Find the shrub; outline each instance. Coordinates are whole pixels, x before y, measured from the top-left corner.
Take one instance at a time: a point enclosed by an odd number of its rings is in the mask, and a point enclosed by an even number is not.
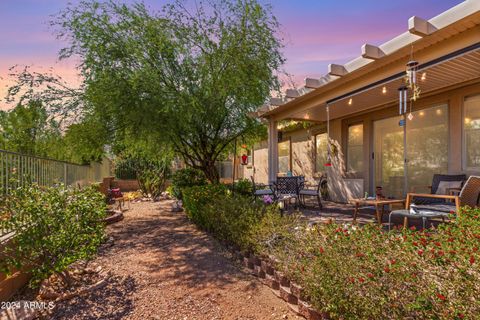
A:
[[[188,187],[197,186],[202,186],[207,184],[207,180],[205,175],[202,171],[192,168],[184,168],[186,169],[181,169],[175,172],[172,177],[172,186],[173,196],[181,201],[183,198],[183,189]]]
[[[193,221],[222,241],[236,245],[242,249],[266,256],[274,255],[278,262],[277,268],[281,269],[295,282],[304,287],[306,296],[318,310],[328,313],[334,319],[476,319],[480,313],[480,302],[478,298],[480,291],[480,209],[463,209],[453,223],[443,224],[436,229],[424,230],[409,229],[386,232],[376,225],[355,226],[332,223],[310,226],[296,214],[280,215],[275,206],[264,206],[246,197],[233,196],[218,186],[208,186],[185,189],[185,209]]]
[[[250,180],[246,179],[241,179],[234,183],[234,190],[235,192],[245,196],[252,195],[253,189],[252,183]]]
[[[53,273],[58,274],[68,286],[69,278],[66,269],[70,264],[77,260],[90,258],[96,251],[104,236],[104,220],[106,209],[103,195],[91,187],[82,190],[66,189],[61,186],[57,187],[42,188],[36,185],[31,185],[13,190],[11,194],[0,202],[0,230],[10,230],[14,232],[13,238],[0,254],[0,270],[8,274],[18,269],[26,268],[31,270],[33,284],[37,284],[40,280],[48,278]]]
[[[126,179],[136,179],[143,194],[154,199],[158,198],[165,189],[167,179],[170,178],[171,172],[171,160],[170,156],[160,157],[137,155],[117,159],[115,163],[115,173],[117,178]]]
[[[464,210],[455,223],[441,225],[438,230],[392,232],[388,233],[373,225],[369,225],[359,228],[334,224],[315,226],[291,237],[278,252],[283,252],[280,256],[282,268],[297,282],[304,286],[312,302],[319,310],[328,311],[333,318],[356,319],[398,319],[407,318],[430,319],[473,319],[480,313],[480,305],[476,298],[480,292],[480,277],[477,262],[479,257],[478,250],[480,243],[479,210]]]

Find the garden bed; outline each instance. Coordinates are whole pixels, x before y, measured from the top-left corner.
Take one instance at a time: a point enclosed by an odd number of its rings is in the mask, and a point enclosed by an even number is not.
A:
[[[318,312],[335,319],[373,319],[425,318],[448,319],[475,318],[480,312],[480,303],[477,298],[480,293],[480,276],[478,268],[480,239],[480,210],[463,210],[453,223],[440,225],[437,229],[425,230],[408,229],[386,232],[375,224],[360,227],[333,223],[310,225],[296,214],[281,216],[275,207],[253,202],[251,198],[234,196],[221,186],[208,185],[189,188],[183,191],[185,209],[190,219],[226,244],[243,251],[246,265],[263,278],[266,272],[259,267],[258,259],[271,263],[274,269],[284,273],[289,279],[303,288],[304,301],[312,305]],[[290,302],[295,302],[284,289],[283,297]]]

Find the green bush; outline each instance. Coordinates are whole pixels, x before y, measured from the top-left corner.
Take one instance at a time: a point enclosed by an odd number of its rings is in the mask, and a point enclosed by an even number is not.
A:
[[[55,273],[59,275],[68,286],[70,280],[65,270],[70,264],[80,259],[87,259],[96,253],[97,249],[104,237],[104,225],[103,221],[106,211],[104,196],[93,187],[86,188],[81,190],[66,189],[62,186],[45,188],[34,185],[14,189],[7,197],[3,198],[0,203],[0,230],[8,230],[13,231],[14,235],[9,245],[5,246],[0,253],[0,270],[8,274],[16,270],[25,268],[31,270],[33,285]]]
[[[166,188],[166,183],[171,174],[171,159],[169,156],[161,157],[146,156],[140,155],[135,155],[117,159],[115,163],[115,174],[117,178],[124,179],[136,179],[143,194],[153,199],[157,199]]]
[[[329,313],[333,319],[477,319],[480,312],[480,268],[480,209],[464,209],[452,223],[441,224],[437,229],[421,230],[410,229],[387,232],[373,224],[360,227],[333,223],[310,226],[296,214],[280,215],[275,206],[264,206],[259,203],[253,203],[251,198],[231,195],[218,185],[185,189],[185,210],[194,222],[223,241],[264,256],[276,256],[278,263],[276,267],[284,271],[291,279],[305,288],[305,292],[312,304],[319,310]]]
[[[252,183],[250,180],[246,179],[240,179],[234,183],[234,190],[235,192],[245,196],[252,195],[253,189]]]
[[[181,169],[175,172],[172,177],[172,186],[173,196],[181,201],[183,198],[183,189],[194,186],[202,186],[207,184],[207,180],[205,175],[202,171],[192,168],[184,168],[186,169]]]
[[[478,265],[480,240],[480,210],[463,210],[454,223],[441,225],[437,230],[418,231],[413,229],[400,232],[386,232],[374,225],[368,225],[359,228],[334,224],[322,225],[312,228],[304,228],[304,232],[291,234],[289,241],[282,242],[282,247],[277,249],[277,256],[281,261],[281,267],[297,282],[304,286],[313,304],[320,310],[329,312],[334,319],[476,319],[480,313],[480,303],[477,298],[480,291],[480,275]]]

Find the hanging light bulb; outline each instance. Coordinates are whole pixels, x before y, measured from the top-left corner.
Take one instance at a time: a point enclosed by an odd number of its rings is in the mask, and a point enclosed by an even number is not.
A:
[[[387,93],[387,89],[386,86],[383,86],[382,91],[383,94],[386,94]]]
[[[348,105],[351,106],[353,102],[352,98],[350,98],[348,102]]]
[[[407,117],[409,121],[410,119],[410,122],[413,118],[413,114],[410,112]]]
[[[421,81],[425,81],[426,80],[426,76],[427,76],[426,72],[424,72],[421,77]]]

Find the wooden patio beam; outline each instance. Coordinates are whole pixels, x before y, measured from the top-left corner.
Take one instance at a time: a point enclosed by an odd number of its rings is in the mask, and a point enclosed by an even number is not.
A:
[[[427,36],[431,34],[436,31],[437,31],[437,28],[428,21],[419,17],[415,16],[412,16],[408,21],[408,31],[412,34],[422,37]]]
[[[328,67],[328,74],[334,76],[344,76],[349,73],[343,65],[333,64],[329,64]]]
[[[385,54],[379,47],[372,45],[368,44],[364,44],[361,49],[362,53],[362,57],[368,59],[376,60],[381,58],[385,56]]]

